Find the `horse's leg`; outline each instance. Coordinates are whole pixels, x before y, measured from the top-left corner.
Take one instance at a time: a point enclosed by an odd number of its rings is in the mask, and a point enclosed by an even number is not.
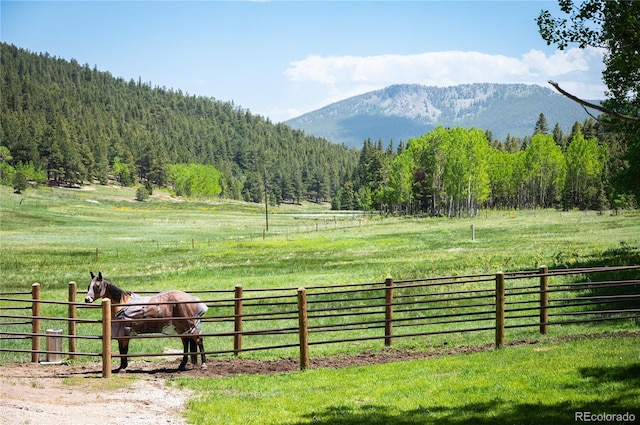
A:
[[[190,344],[191,362],[194,365],[198,364],[197,363],[197,347],[195,338],[191,337],[193,338],[189,338]]]
[[[183,344],[183,358],[179,366],[179,371],[184,371],[186,370],[186,366],[188,359],[188,355],[187,355],[189,348],[189,342],[190,338],[186,337],[181,337]]]
[[[201,364],[201,368],[205,369],[207,367],[206,364],[206,357],[204,348],[203,339],[201,336],[198,336],[196,340],[200,350],[202,363]]]
[[[118,342],[119,352],[121,356],[120,359],[120,367],[115,371],[118,372],[124,372],[128,365],[128,361],[127,357],[128,351],[129,339],[119,339]]]

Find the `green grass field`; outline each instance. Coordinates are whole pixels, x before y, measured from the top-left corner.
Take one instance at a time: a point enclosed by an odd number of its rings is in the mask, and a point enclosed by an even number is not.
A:
[[[489,212],[478,217],[461,219],[429,218],[380,218],[376,215],[334,214],[325,206],[306,204],[301,206],[287,205],[270,209],[269,231],[263,239],[265,221],[263,205],[228,202],[176,202],[153,198],[147,203],[134,202],[134,189],[97,187],[93,190],[79,190],[43,188],[16,195],[7,187],[0,187],[1,241],[0,283],[3,289],[20,290],[40,281],[46,294],[65,296],[68,281],[77,281],[82,287],[89,282],[89,270],[100,271],[121,287],[141,290],[186,289],[231,289],[237,284],[255,288],[380,281],[390,274],[396,279],[529,269],[587,265],[611,260],[609,254],[622,247],[631,247],[636,256],[640,240],[640,211],[626,211],[616,216],[592,212],[520,211]],[[469,228],[475,226],[475,240],[471,241]]]
[[[68,281],[76,281],[81,291],[89,283],[89,271],[102,271],[105,277],[125,289],[143,291],[220,289],[231,290],[239,283],[246,289],[381,282],[390,274],[395,280],[463,274],[536,269],[544,263],[551,268],[602,265],[640,264],[640,215],[637,210],[615,215],[590,212],[528,211],[488,212],[477,217],[461,219],[431,218],[380,218],[376,215],[334,214],[324,206],[313,204],[270,207],[269,233],[265,232],[264,206],[227,201],[200,202],[171,200],[166,193],[158,193],[148,202],[135,202],[135,189],[98,186],[89,190],[53,188],[30,189],[21,195],[13,194],[9,188],[0,186],[0,213],[3,221],[0,230],[0,291],[29,291],[33,282],[42,284],[42,297],[47,300],[67,300]],[[492,339],[488,333],[430,338],[428,345],[446,342],[453,344],[484,343]],[[340,344],[314,348],[313,354],[331,354],[337,352],[377,348],[381,345],[376,341],[368,344]],[[162,352],[165,344],[173,344],[168,348],[180,348],[179,339],[136,342],[137,352]],[[43,305],[43,316],[66,316],[66,306]],[[594,324],[595,331],[624,329],[635,324]],[[230,342],[221,340],[208,342],[208,350],[228,349]],[[508,338],[528,337],[532,329],[509,331]],[[257,356],[291,356],[295,350],[279,352],[257,352]],[[98,351],[98,342],[80,341],[88,351]],[[397,340],[411,347],[424,345],[421,341]],[[568,327],[555,330],[554,334],[575,332]],[[97,326],[79,332],[100,333]],[[475,240],[471,240],[470,225],[475,226]],[[97,317],[97,312],[85,312],[86,317]],[[43,330],[55,324],[43,323]]]
[[[385,424],[573,424],[576,412],[620,414],[631,413],[640,421],[640,356],[637,338],[598,338],[515,347],[478,353],[336,370],[316,370],[272,376],[244,376],[220,379],[174,379],[175,386],[191,388],[198,394],[189,404],[188,421],[195,424],[332,424],[336,425]]]
[[[640,212],[627,210],[618,215],[573,211],[489,211],[477,217],[460,219],[387,217],[357,213],[333,213],[327,206],[308,204],[269,208],[269,232],[265,232],[264,206],[225,201],[178,201],[161,192],[145,203],[135,202],[134,188],[97,187],[90,190],[42,188],[18,195],[0,186],[0,291],[29,291],[32,283],[41,282],[44,300],[67,300],[68,281],[76,281],[81,290],[87,287],[90,271],[99,271],[122,288],[139,291],[222,289],[231,290],[240,283],[246,289],[381,282],[389,275],[401,279],[536,269],[542,264],[555,268],[607,265],[640,264]],[[506,341],[538,339],[542,344],[468,355],[343,370],[317,370],[278,376],[244,376],[219,380],[176,381],[176,385],[192,386],[203,394],[189,405],[189,419],[194,423],[419,423],[573,423],[573,412],[582,409],[615,413],[638,405],[638,363],[637,338],[579,340],[557,343],[552,339],[566,335],[638,330],[637,320],[551,327],[549,336],[541,337],[535,328],[508,329]],[[452,347],[492,342],[492,331],[394,340],[394,348],[428,350],[445,343]],[[312,356],[382,349],[382,341],[313,346]],[[148,353],[181,348],[178,338],[133,341],[130,353]],[[296,357],[296,349],[241,354],[252,358]],[[65,317],[67,307],[43,305],[43,315]],[[0,353],[0,362],[27,361],[30,355]],[[79,351],[99,351],[99,341],[80,341]],[[229,340],[207,340],[206,349],[229,348]],[[80,325],[79,332],[99,334],[98,326]],[[97,311],[82,310],[86,317],[97,317]],[[271,336],[264,344],[277,343],[279,336]],[[470,238],[470,225],[475,226],[475,241]],[[43,329],[61,324],[44,322]],[[2,340],[3,347],[15,342]]]

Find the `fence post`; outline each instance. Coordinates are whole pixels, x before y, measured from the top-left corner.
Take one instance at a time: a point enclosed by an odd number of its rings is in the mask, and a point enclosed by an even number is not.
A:
[[[235,291],[234,324],[234,355],[238,357],[238,355],[242,349],[242,316],[243,304],[242,300],[243,294],[243,289],[241,284],[235,285]]]
[[[309,368],[310,363],[309,359],[308,336],[308,323],[307,308],[306,289],[302,287],[297,290],[298,305],[299,327],[300,360],[300,369],[305,370]]]
[[[385,338],[384,340],[385,346],[391,346],[393,338],[393,289],[394,285],[393,278],[389,276],[385,281]]]
[[[32,335],[32,362],[39,362],[40,352],[36,352],[40,350],[40,336],[39,336],[41,328],[40,327],[41,305],[38,301],[40,300],[40,284],[35,282],[32,286]]]
[[[548,294],[548,267],[544,265],[540,267],[540,333],[546,336],[548,328],[548,305],[549,301]]]
[[[496,348],[500,348],[504,347],[505,339],[505,296],[504,273],[499,271],[496,275],[496,320],[495,343]]]
[[[107,298],[103,298],[101,303],[102,311],[102,378],[111,378],[111,301]]]
[[[68,333],[69,337],[68,342],[68,351],[71,353],[75,353],[77,350],[77,341],[75,337],[76,333],[76,308],[75,301],[76,303],[77,285],[75,281],[70,281],[68,288],[68,302],[69,300],[68,309]],[[71,354],[71,359],[76,361],[77,357],[76,354]]]

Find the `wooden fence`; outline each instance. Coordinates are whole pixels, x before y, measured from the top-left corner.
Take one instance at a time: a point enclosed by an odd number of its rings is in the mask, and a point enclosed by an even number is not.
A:
[[[262,350],[293,349],[300,352],[300,369],[310,368],[310,348],[317,345],[345,344],[382,339],[384,346],[392,346],[396,339],[467,332],[494,332],[496,348],[505,346],[506,330],[513,328],[536,327],[541,334],[546,334],[550,326],[611,320],[638,320],[640,316],[640,282],[636,266],[549,270],[543,266],[538,270],[517,272],[431,278],[395,281],[390,277],[383,282],[289,288],[249,289],[239,285],[230,290],[190,291],[203,299],[210,309],[203,319],[205,329],[212,328],[216,331],[202,333],[207,339],[234,340],[228,346],[205,353],[209,355],[234,354]],[[42,354],[59,354],[75,359],[81,356],[101,357],[104,377],[111,376],[111,358],[120,356],[111,353],[111,331],[110,300],[103,300],[101,307],[76,302],[77,285],[70,281],[67,301],[48,301],[41,298],[39,283],[33,284],[30,292],[0,292],[0,337],[3,341],[16,340],[31,340],[31,348],[8,347],[3,342],[0,352],[30,353],[32,362],[39,362]],[[67,333],[59,336],[67,340],[67,349],[55,351],[41,349],[42,339],[51,337],[40,329],[42,323],[66,323]],[[42,316],[42,305],[66,305],[67,317]],[[78,340],[101,340],[99,352],[78,352]],[[78,333],[78,324],[101,325],[101,335]],[[171,338],[165,335],[141,335],[129,339]],[[164,353],[132,354],[128,357],[168,356]],[[270,345],[256,343],[261,336],[271,336]],[[610,279],[609,276],[625,276],[625,279]],[[30,324],[31,332],[23,331]]]

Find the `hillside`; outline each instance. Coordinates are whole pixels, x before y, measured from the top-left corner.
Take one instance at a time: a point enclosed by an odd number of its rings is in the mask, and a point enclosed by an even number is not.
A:
[[[49,183],[63,185],[97,181],[103,184],[115,176],[124,186],[148,182],[158,186],[169,185],[169,164],[201,164],[214,167],[221,172],[220,195],[226,198],[262,202],[266,186],[272,201],[297,201],[303,198],[329,199],[346,179],[350,179],[358,163],[357,151],[270,121],[228,102],[188,95],[179,90],[156,87],[139,79],[127,81],[73,60],[67,61],[48,54],[38,54],[0,42],[0,129],[1,165],[34,169]]]
[[[576,121],[582,122],[589,117],[582,107],[549,89],[535,85],[513,84],[490,84],[486,83],[443,87],[431,87],[420,85],[396,85],[343,100],[285,122],[292,127],[303,130],[307,133],[349,146],[360,147],[364,139],[405,140],[422,135],[438,126],[451,127],[477,128],[491,131],[495,139],[504,140],[508,134],[515,137],[531,136],[540,113],[544,113],[551,128],[557,122],[566,133]]]

